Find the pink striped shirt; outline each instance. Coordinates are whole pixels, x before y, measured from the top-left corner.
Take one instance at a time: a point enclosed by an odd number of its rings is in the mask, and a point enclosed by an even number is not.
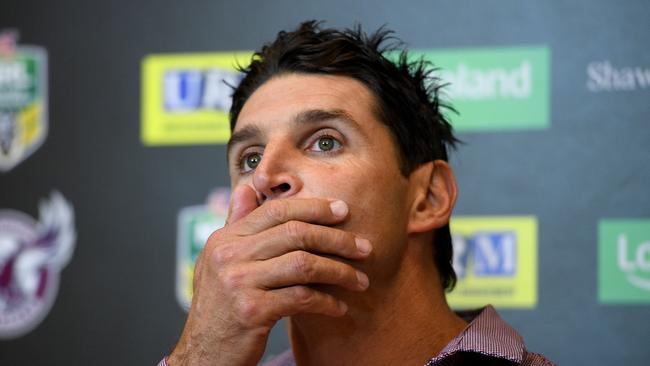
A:
[[[480,310],[458,313],[470,323],[461,334],[456,337],[436,356],[430,359],[424,366],[481,365],[485,364],[494,365],[549,366],[556,365],[541,355],[527,351],[522,338],[516,331],[500,318],[495,309],[491,305]],[[289,350],[264,363],[263,366],[296,366],[293,354]],[[157,366],[169,366],[164,358]]]

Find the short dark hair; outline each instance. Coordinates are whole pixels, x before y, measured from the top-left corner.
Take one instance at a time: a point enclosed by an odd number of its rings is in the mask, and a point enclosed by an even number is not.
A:
[[[370,35],[363,32],[360,25],[341,31],[334,29],[323,29],[317,21],[307,21],[291,32],[281,31],[273,42],[265,45],[253,55],[251,64],[239,68],[245,76],[234,91],[230,115],[231,131],[235,128],[238,116],[244,104],[256,89],[274,76],[290,73],[327,74],[351,77],[363,83],[375,95],[378,118],[389,128],[400,153],[398,157],[401,173],[406,176],[423,163],[439,159],[448,161],[447,149],[455,147],[458,140],[454,137],[451,125],[442,112],[453,109],[439,100],[440,82],[432,73],[436,70],[431,63],[422,59],[413,60],[397,39],[392,36],[393,32],[383,27]],[[435,231],[434,260],[440,273],[443,289],[452,290],[457,279],[451,263],[453,252],[449,225]]]

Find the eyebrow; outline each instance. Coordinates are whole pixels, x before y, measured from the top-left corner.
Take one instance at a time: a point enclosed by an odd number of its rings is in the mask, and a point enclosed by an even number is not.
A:
[[[261,130],[255,125],[249,125],[236,132],[232,134],[227,144],[227,155],[229,156],[231,150],[233,146],[244,141],[248,140],[253,139],[262,134]]]
[[[346,111],[339,109],[312,109],[300,112],[294,117],[293,122],[300,125],[321,123],[330,120],[340,120],[359,132],[363,133],[363,132],[358,122]],[[227,155],[229,159],[231,149],[237,144],[249,140],[254,139],[262,135],[262,131],[255,124],[251,124],[232,134],[227,144]]]
[[[360,130],[359,124],[354,119],[349,113],[343,110],[339,109],[331,109],[327,110],[319,109],[313,109],[300,112],[296,117],[295,120],[298,124],[310,124],[317,123],[329,120],[339,119],[348,124],[355,129]]]

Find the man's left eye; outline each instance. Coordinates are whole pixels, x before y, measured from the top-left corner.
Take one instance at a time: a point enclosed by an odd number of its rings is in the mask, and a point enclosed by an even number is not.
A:
[[[341,143],[333,137],[329,136],[321,136],[312,144],[311,148],[316,151],[320,151],[327,152],[337,150],[341,148]]]

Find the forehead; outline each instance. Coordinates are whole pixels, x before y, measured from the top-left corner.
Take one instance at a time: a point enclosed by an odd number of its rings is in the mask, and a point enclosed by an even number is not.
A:
[[[240,113],[234,130],[236,131],[243,128],[252,123],[259,124],[286,122],[303,111],[320,109],[325,110],[341,110],[353,117],[362,127],[371,128],[378,122],[376,116],[376,103],[372,92],[361,82],[349,77],[333,75],[305,74],[297,74],[293,73],[275,76],[260,86],[249,98],[244,105]]]

